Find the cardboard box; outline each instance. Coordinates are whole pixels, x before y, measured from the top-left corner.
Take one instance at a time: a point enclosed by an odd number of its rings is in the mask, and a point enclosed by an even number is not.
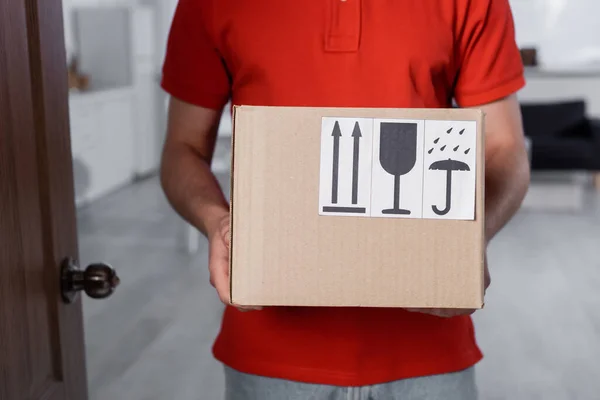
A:
[[[478,109],[357,109],[236,106],[234,110],[234,122],[232,151],[230,284],[232,303],[242,305],[421,307],[478,308],[483,307],[484,225],[484,170],[483,113]]]

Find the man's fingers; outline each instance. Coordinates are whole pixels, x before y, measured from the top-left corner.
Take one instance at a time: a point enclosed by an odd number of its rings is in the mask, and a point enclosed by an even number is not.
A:
[[[219,263],[214,266],[216,267],[214,272],[211,271],[211,276],[210,280],[212,285],[215,287],[221,301],[226,305],[230,305],[230,294],[229,275],[222,270],[219,266]],[[244,312],[249,311],[261,310],[263,307],[253,306],[244,306],[234,305],[237,309]]]
[[[229,304],[230,300],[229,287],[229,265],[228,258],[229,260],[228,249],[220,238],[214,238],[211,244],[209,259],[210,282],[215,288],[222,302]]]
[[[231,239],[229,231],[229,227],[225,228],[222,233],[222,238],[227,250],[229,250],[230,244]]]
[[[230,221],[228,217],[227,219],[223,220],[221,224],[220,231],[220,235],[223,242],[228,252],[230,244]]]
[[[413,312],[417,312],[443,318],[447,318],[464,315],[471,315],[476,311],[472,309],[455,309],[433,308],[410,308],[406,311]]]
[[[228,265],[221,260],[211,261],[211,269],[210,273],[211,277],[211,282],[215,288],[222,302],[226,304],[230,304],[229,282]]]
[[[491,277],[488,265],[487,256],[487,252],[485,256],[484,271],[484,293],[486,292],[491,283]]]
[[[235,306],[239,311],[244,312],[255,311],[262,310],[262,307],[254,306],[241,306],[235,305]]]
[[[217,274],[214,280],[215,284],[214,285],[221,301],[226,304],[230,304],[229,281],[228,277],[221,274]]]
[[[212,238],[210,245],[209,263],[210,281],[211,285],[215,287],[221,301],[227,305],[231,305],[230,296],[229,269],[229,254],[230,238],[229,219],[223,219],[219,233]],[[244,312],[262,309],[262,307],[252,306],[241,306],[233,305],[239,310]]]
[[[408,308],[407,311],[415,313],[419,313],[436,316],[441,317],[443,316],[443,312],[442,309],[422,308]]]

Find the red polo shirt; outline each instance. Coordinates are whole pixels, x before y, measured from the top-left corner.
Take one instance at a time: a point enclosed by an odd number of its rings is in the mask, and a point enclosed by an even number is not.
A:
[[[524,85],[523,70],[515,40],[512,16],[507,0],[254,0],[180,0],[171,31],[164,69],[163,88],[173,96],[198,106],[221,109],[231,97],[233,104],[345,107],[449,107],[453,98],[461,106],[477,106],[512,94]],[[242,313],[229,306],[225,312],[221,330],[214,346],[214,356],[231,367],[247,373],[307,382],[349,386],[379,383],[403,378],[456,371],[472,366],[483,357],[476,343],[472,322],[468,316],[446,319],[394,309],[350,308],[267,308],[262,311]]]

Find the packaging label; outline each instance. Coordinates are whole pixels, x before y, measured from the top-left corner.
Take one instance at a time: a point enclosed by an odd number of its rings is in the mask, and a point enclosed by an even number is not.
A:
[[[477,125],[476,121],[457,121],[326,117],[322,119],[319,201],[319,214],[371,217],[474,220],[475,210]]]

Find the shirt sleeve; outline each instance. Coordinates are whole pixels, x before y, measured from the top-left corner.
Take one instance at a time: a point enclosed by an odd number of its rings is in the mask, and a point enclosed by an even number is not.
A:
[[[230,80],[223,60],[216,47],[211,40],[203,13],[203,6],[207,2],[199,0],[180,0],[176,9],[169,35],[161,82],[161,87],[172,96],[188,103],[207,108],[221,110],[228,100],[230,93]]]
[[[508,0],[465,0],[467,7],[463,8],[464,15],[460,30],[457,35],[458,47],[458,73],[455,86],[454,94],[457,104],[462,107],[471,107],[493,102],[516,92],[525,85],[524,71],[519,49],[516,43],[513,17]]]

